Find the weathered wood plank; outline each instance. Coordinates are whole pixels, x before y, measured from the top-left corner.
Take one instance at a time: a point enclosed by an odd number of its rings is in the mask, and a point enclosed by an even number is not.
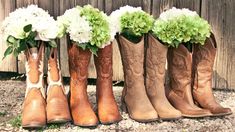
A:
[[[217,43],[217,56],[216,61],[214,67],[214,76],[213,87],[218,88],[227,89],[227,88],[231,89],[235,89],[235,75],[234,77],[235,71],[235,40],[234,36],[235,32],[234,24],[235,18],[234,19],[235,13],[234,9],[235,7],[235,1],[231,0],[225,0],[227,1],[220,0],[216,1],[216,2],[212,0],[203,0],[201,9],[202,17],[208,20],[212,27],[212,29],[215,35]]]
[[[151,10],[153,17],[154,15],[154,19],[155,18],[159,17],[160,13],[164,11],[173,7],[174,3],[174,1],[172,0],[153,0],[152,3],[152,12]]]
[[[178,8],[187,8],[191,10],[195,11],[199,14],[200,14],[201,0],[174,0],[174,6]]]
[[[20,54],[18,57],[18,73],[25,73],[25,65],[26,59],[24,54]],[[26,7],[31,4],[38,4],[38,0],[16,0],[16,8],[25,7]]]
[[[4,42],[2,33],[0,31],[0,52],[1,50],[0,55],[0,71],[6,71],[13,72],[17,72],[17,59],[13,56],[11,55],[6,58],[3,61],[2,59],[4,55],[4,53],[7,47],[6,42]],[[16,6],[15,0],[1,0],[0,3],[0,25],[2,25],[2,22],[5,18],[11,11],[15,10],[15,6]]]

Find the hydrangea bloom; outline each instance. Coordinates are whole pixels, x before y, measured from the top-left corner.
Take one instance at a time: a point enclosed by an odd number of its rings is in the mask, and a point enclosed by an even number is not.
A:
[[[187,9],[178,9],[173,7],[173,8],[164,12],[160,14],[160,16],[155,22],[152,30],[153,32],[154,37],[155,36],[163,42],[173,47],[178,47],[180,43],[194,44],[194,43],[203,45],[206,39],[206,38],[210,36],[211,29],[209,24],[208,23],[208,22],[201,18],[200,17],[195,11],[191,11]]]
[[[40,8],[39,9],[37,5],[31,5],[26,8],[21,8],[17,9],[13,12],[9,14],[10,15],[4,19],[2,26],[2,30],[4,37],[5,41],[8,37],[8,36],[12,36],[16,38],[17,39],[22,39],[26,38],[28,34],[24,32],[23,28],[27,25],[31,24],[32,26],[32,31],[36,31],[37,32],[37,36],[36,39],[45,41],[49,41],[56,38],[57,36],[58,31],[58,27],[56,22],[47,12]]]
[[[128,13],[138,12],[142,12],[144,11],[140,8],[142,7],[134,7],[127,5],[122,7],[121,7],[118,9],[112,12],[109,17],[110,17],[110,21],[112,34],[120,33],[122,31],[121,26],[121,15],[122,17],[125,13],[129,12]]]
[[[80,7],[76,7],[65,11],[64,15],[58,17],[57,20],[60,28],[59,35],[61,38],[65,33],[69,33],[70,37],[70,39],[81,44],[84,43],[88,43],[91,39],[91,28],[88,21],[87,22],[86,18],[81,16],[80,11],[81,13],[81,9]]]

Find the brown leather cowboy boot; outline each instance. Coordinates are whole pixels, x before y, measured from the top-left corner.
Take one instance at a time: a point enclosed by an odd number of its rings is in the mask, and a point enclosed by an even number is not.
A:
[[[98,51],[98,56],[94,56],[95,58],[95,63],[97,75],[96,88],[97,99],[98,107],[98,113],[99,119],[102,124],[109,124],[119,122],[122,118],[119,112],[118,107],[113,94],[112,85],[112,77],[113,73],[112,66],[112,44],[109,45],[99,50]]]
[[[46,124],[46,109],[45,94],[43,78],[43,68],[44,50],[44,46],[43,42],[40,46],[39,50],[36,48],[32,48],[27,50],[25,54],[26,54],[26,57],[27,61],[25,65],[26,69],[26,77],[27,75],[26,83],[27,85],[25,99],[23,104],[22,117],[22,127],[25,128],[35,128],[44,127]]]
[[[46,109],[47,117],[47,123],[63,123],[71,120],[69,108],[66,93],[65,95],[65,90],[62,82],[62,78],[60,69],[59,64],[57,50],[56,48],[52,48],[50,54],[48,61],[48,75],[47,80],[48,84],[47,93],[47,105]]]
[[[149,100],[145,89],[144,80],[144,67],[143,69],[144,61],[144,37],[142,37],[141,41],[138,43],[133,43],[127,40],[127,39],[120,35],[119,38],[119,46],[122,59],[123,68],[124,74],[124,88],[122,92],[122,104],[123,110],[127,110],[129,114],[130,118],[139,122],[145,122],[154,121],[158,119],[158,117],[157,113]]]
[[[70,108],[74,124],[80,126],[88,127],[97,126],[98,124],[98,120],[89,102],[87,94],[87,86],[88,70],[88,66],[90,61],[91,53],[88,49],[84,50],[79,47],[75,44],[68,44],[69,65],[69,69],[71,78],[70,83]]]
[[[192,96],[191,85],[192,81],[191,77],[192,73],[192,55],[188,50],[182,43],[178,48],[169,48],[167,59],[168,59],[168,66],[170,82],[167,91],[167,95],[168,99],[173,106],[177,109],[181,111],[183,117],[201,117],[210,116],[211,114],[209,110],[205,110],[198,107],[194,104]]]
[[[232,113],[231,109],[227,108],[223,108],[219,103],[217,103],[215,98],[212,92],[212,80],[213,66],[215,58],[216,52],[216,41],[213,34],[211,34],[211,37],[207,39],[204,45],[203,46],[197,45],[196,44],[194,49],[193,56],[193,70],[194,74],[193,95],[194,101],[201,107],[205,109],[208,109],[213,115],[211,116],[220,116],[232,114]]]
[[[177,110],[170,104],[165,95],[165,89],[164,85],[165,79],[165,68],[167,55],[168,47],[164,45],[156,39],[150,33],[148,36],[148,43],[146,57],[146,89],[149,99],[157,112],[159,117],[164,120],[175,119],[180,118],[181,116],[181,112]]]

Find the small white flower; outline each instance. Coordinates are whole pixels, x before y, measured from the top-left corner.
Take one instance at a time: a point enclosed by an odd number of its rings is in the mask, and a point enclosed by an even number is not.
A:
[[[65,32],[69,33],[70,37],[70,39],[76,42],[81,43],[86,43],[90,41],[92,36],[91,37],[92,32],[92,28],[90,27],[89,23],[86,19],[85,17],[81,17],[80,14],[80,9],[76,7],[65,11],[64,15],[58,17],[57,20],[59,27],[58,35],[60,36],[64,36],[62,35],[66,33]]]
[[[39,9],[37,5],[29,5],[26,9],[25,7],[16,9],[14,12],[10,13],[8,17],[6,17],[2,24],[1,29],[5,37],[3,38],[8,38],[5,36],[10,36],[10,35],[16,38],[17,39],[23,39],[27,37],[27,35],[24,31],[23,28],[28,25],[31,24],[32,26],[32,31],[36,31],[38,35],[35,39],[37,39],[45,41],[49,41],[56,38],[58,33],[59,27],[56,22],[47,12],[40,8]]]

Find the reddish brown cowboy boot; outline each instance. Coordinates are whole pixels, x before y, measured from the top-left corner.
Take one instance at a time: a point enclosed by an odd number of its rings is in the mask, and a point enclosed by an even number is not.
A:
[[[148,43],[146,55],[146,89],[149,99],[157,112],[159,117],[164,120],[176,119],[181,117],[181,112],[177,110],[170,104],[165,95],[165,89],[164,85],[165,79],[165,68],[167,55],[168,47],[164,45],[156,39],[150,33],[148,36]]]
[[[69,69],[71,78],[70,83],[70,108],[74,124],[76,125],[88,127],[97,126],[98,124],[98,119],[95,114],[88,99],[87,92],[87,86],[88,70],[88,66],[90,61],[91,53],[88,49],[84,50],[79,47],[75,44],[69,44],[68,47],[69,65]]]
[[[47,123],[63,123],[71,120],[69,108],[66,94],[65,93],[65,89],[62,82],[62,78],[60,69],[59,64],[57,50],[56,48],[52,48],[50,54],[48,61],[48,75],[47,79],[48,83],[47,94],[47,105],[46,109],[47,117]]]
[[[153,106],[148,98],[145,88],[144,81],[144,67],[143,69],[144,61],[144,39],[143,37],[139,43],[133,43],[127,40],[127,39],[120,35],[119,38],[119,46],[121,54],[123,67],[124,75],[124,88],[122,94],[122,106],[124,110],[126,109],[130,117],[131,118],[139,122],[145,122],[154,121],[158,119],[158,115]]]
[[[41,44],[39,50],[36,48],[32,48],[26,51],[26,57],[27,61],[25,67],[26,65],[26,77],[27,75],[26,83],[27,85],[25,99],[23,104],[22,117],[22,127],[25,128],[33,128],[44,127],[46,124],[46,109],[45,94],[43,78],[43,66],[44,50],[44,46],[45,45]]]
[[[183,117],[201,117],[210,116],[211,114],[209,110],[202,109],[196,106],[193,101],[192,94],[191,84],[192,82],[191,75],[192,77],[192,55],[184,45],[180,44],[181,45],[177,48],[169,48],[167,59],[168,59],[168,68],[170,81],[169,86],[167,90],[167,95],[168,99],[173,106],[177,109],[181,111]]]
[[[98,54],[98,56],[94,56],[95,58],[95,63],[97,74],[96,89],[98,108],[98,113],[99,119],[102,124],[109,124],[119,122],[122,118],[119,112],[118,107],[113,94],[112,85],[112,60],[112,44],[109,45],[99,50],[97,54]]]
[[[193,95],[194,101],[202,108],[210,110],[210,111],[213,115],[214,116],[220,116],[232,114],[232,113],[231,109],[227,108],[223,108],[216,100],[212,92],[212,80],[213,66],[215,58],[216,52],[216,42],[213,34],[211,34],[211,37],[207,39],[204,45],[203,46],[197,45],[196,44],[194,49],[193,56],[193,70],[194,74]]]

